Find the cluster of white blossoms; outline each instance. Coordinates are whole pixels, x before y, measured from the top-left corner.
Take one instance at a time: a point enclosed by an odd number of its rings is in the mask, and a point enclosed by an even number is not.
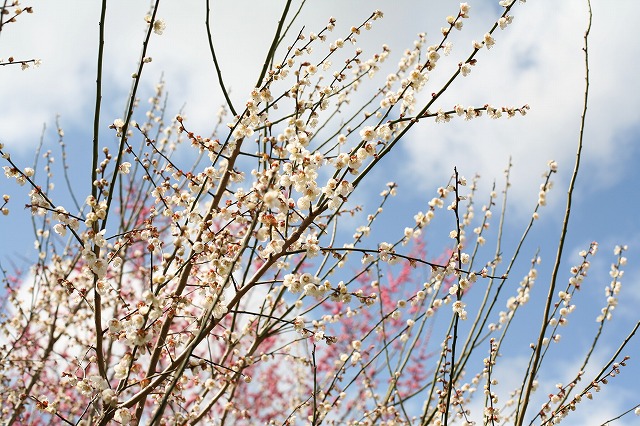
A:
[[[557,173],[558,166],[556,160],[550,160],[548,163],[549,171],[543,176],[546,177],[546,181],[540,185],[540,190],[538,194],[538,202],[537,206],[542,207],[546,206],[547,200],[547,196],[548,192],[553,188],[553,182],[549,179],[553,173]],[[538,208],[536,208],[532,216],[534,220],[540,219],[539,218]]]
[[[457,30],[461,30],[463,26],[463,22],[462,19],[469,19],[469,13],[471,6],[466,2],[460,4],[459,12],[457,16],[447,16],[446,20],[450,27],[445,27],[441,28],[441,31],[444,36],[448,35],[451,29],[454,28]]]
[[[331,284],[327,279],[323,282],[316,276],[309,273],[292,273],[284,276],[283,285],[293,294],[303,293],[313,297],[320,298],[324,296],[327,292],[331,291]]]
[[[156,320],[162,316],[162,312],[160,299],[149,291],[145,291],[142,299],[138,304],[138,308],[136,313],[124,319],[111,318],[108,323],[108,328],[109,332],[112,336],[125,342],[131,347],[141,347],[145,345],[155,337],[159,324]],[[130,364],[130,360],[126,359],[116,367],[116,376],[125,374]],[[99,281],[98,285],[101,285]]]
[[[482,107],[477,108],[472,106],[464,107],[464,105],[456,104],[451,111],[445,111],[441,108],[434,114],[428,114],[436,116],[436,123],[448,123],[454,115],[463,116],[465,120],[470,120],[482,116],[485,111],[487,116],[493,119],[497,119],[502,118],[504,113],[508,118],[515,117],[518,113],[522,116],[526,115],[529,109],[529,105],[525,105],[521,108],[505,107],[496,108],[491,105],[487,104]],[[461,69],[463,75],[466,75],[471,71],[464,66]]]
[[[63,237],[66,235],[67,229],[71,229],[75,231],[79,230],[80,222],[77,218],[73,217],[68,213],[64,207],[58,206],[52,214],[52,219],[59,222],[53,226],[54,232]],[[104,235],[102,233],[102,238]]]
[[[104,278],[107,273],[108,263],[106,259],[101,257],[97,256],[90,246],[86,246],[82,252],[82,256],[87,266],[91,272],[95,274],[98,279]]]
[[[499,3],[499,5],[506,8],[510,7],[514,4],[516,0],[500,0]],[[526,3],[526,0],[520,0],[520,3]]]
[[[305,250],[306,254],[310,259],[318,255],[320,251],[320,244],[317,233],[312,233],[301,239],[302,243],[302,249]]]
[[[622,287],[621,279],[625,272],[620,268],[627,264],[627,258],[622,255],[629,248],[625,245],[619,245],[614,248],[614,253],[617,257],[617,262],[611,264],[609,275],[612,279],[609,285],[605,288],[606,306],[601,309],[601,313],[596,319],[597,322],[602,323],[606,320],[610,320],[612,317],[612,312],[618,304],[618,297]]]
[[[465,310],[466,304],[460,300],[456,300],[452,305],[452,311],[462,320],[466,320],[467,318],[467,311]]]
[[[4,173],[7,178],[11,178],[15,179],[18,184],[22,186],[27,182],[27,178],[33,176],[34,172],[32,168],[25,168],[22,173],[18,168],[10,166],[3,166]],[[5,154],[4,159],[9,159],[8,154]]]
[[[530,291],[534,284],[537,277],[537,270],[534,265],[540,263],[540,258],[536,258],[532,263],[533,264],[526,276],[522,279],[517,290],[517,295],[509,298],[506,303],[507,311],[501,311],[499,315],[499,325],[493,324],[488,325],[490,330],[496,329],[507,323],[514,315],[516,310],[521,306],[527,303],[530,299]]]
[[[54,410],[71,393],[83,402],[68,418],[92,417],[124,424],[149,418],[149,406],[168,424],[202,423],[214,418],[263,423],[262,412],[282,408],[289,423],[304,410],[310,424],[328,420],[344,406],[370,424],[398,424],[405,396],[423,387],[416,378],[432,361],[422,341],[436,312],[461,320],[469,318],[467,293],[488,282],[502,288],[508,277],[495,272],[502,260],[501,252],[478,266],[497,195],[493,190],[481,213],[473,208],[475,184],[461,192],[467,180],[456,173],[395,237],[364,247],[387,199],[396,194],[396,183],[386,183],[379,206],[360,216],[361,207],[352,204],[355,189],[369,184],[365,178],[412,126],[425,119],[444,124],[457,116],[469,120],[482,116],[494,119],[525,115],[529,108],[454,105],[452,109],[438,108],[441,92],[435,87],[432,96],[418,96],[433,84],[430,74],[454,46],[448,37],[469,18],[470,6],[464,2],[446,21],[441,40],[429,41],[422,33],[390,74],[375,84],[372,100],[347,121],[343,114],[391,54],[387,45],[366,60],[355,42],[383,14],[376,10],[365,22],[332,41],[326,35],[337,27],[334,18],[318,33],[299,34],[288,46],[271,52],[262,76],[239,110],[230,102],[217,116],[219,128],[202,130],[211,136],[205,138],[188,129],[186,117],[179,115],[165,124],[163,84],[158,84],[144,123],[117,117],[109,127],[121,143],[116,155],[103,148],[104,159],[95,161],[93,191],[75,215],[54,204],[47,189],[35,188],[33,168],[18,169],[10,160],[4,174],[20,184],[33,184],[29,208],[41,225],[36,246],[41,252],[37,284],[31,291],[62,314],[43,314],[31,326],[61,340],[48,356],[56,362],[67,358],[58,400],[44,394],[40,404]],[[458,383],[465,368],[452,355],[462,343],[447,332],[442,344],[443,352],[433,383],[438,402],[426,401],[425,416],[457,411],[484,379],[488,406],[484,407],[485,422],[510,421],[491,388],[498,381],[490,375],[501,343],[491,339],[491,354],[471,385]],[[537,256],[502,313],[488,309],[489,334],[507,328],[517,309],[529,301],[539,262]],[[428,261],[419,238],[445,206],[456,222],[440,260]],[[560,292],[549,326],[563,325],[574,307],[571,302],[588,269],[587,256],[596,253],[593,245],[581,265],[574,268],[567,289]],[[453,69],[449,80],[470,75],[478,49],[495,46],[494,29],[508,27],[513,19],[506,10],[480,41],[472,41],[471,58]],[[609,317],[617,301],[625,258],[621,257],[613,267],[601,320]],[[185,167],[175,148],[189,142],[200,157]],[[544,207],[556,165],[551,161],[537,204]],[[147,32],[160,35],[167,29],[164,20],[147,17]],[[6,324],[17,330],[25,317],[22,311]],[[498,302],[497,289],[487,288],[487,303]],[[487,333],[474,325],[468,343]],[[326,55],[318,59],[311,52],[324,42]],[[342,226],[367,215],[345,235]],[[415,243],[415,253],[403,254],[403,245]],[[355,401],[346,388],[360,386]],[[256,403],[263,394],[269,398],[267,406]],[[151,57],[142,56],[140,66],[151,64]],[[404,360],[398,369],[389,364],[390,360]],[[345,387],[343,378],[353,375],[353,382]],[[317,342],[337,343],[331,350]],[[308,382],[310,366],[314,368],[313,382]],[[23,360],[34,352],[17,352]],[[74,342],[73,353],[62,346]],[[251,389],[244,387],[256,373]],[[11,396],[20,405],[21,393]],[[416,284],[416,274],[427,275]],[[26,366],[19,377],[28,377]]]
[[[582,250],[579,254],[583,259],[579,266],[574,266],[570,269],[572,275],[567,286],[564,290],[559,290],[557,296],[559,301],[555,304],[555,308],[548,323],[550,326],[554,327],[553,333],[553,340],[557,342],[561,336],[555,333],[557,326],[566,326],[568,323],[568,315],[575,311],[576,305],[571,303],[572,298],[576,291],[580,290],[582,284],[588,274],[590,264],[589,257],[593,256],[597,253],[598,245],[596,242],[592,242],[588,250]]]
[[[3,194],[3,203],[1,207],[0,205],[0,210],[2,213],[5,216],[9,214],[9,209],[5,206],[9,203],[10,197],[11,196],[7,194]]]

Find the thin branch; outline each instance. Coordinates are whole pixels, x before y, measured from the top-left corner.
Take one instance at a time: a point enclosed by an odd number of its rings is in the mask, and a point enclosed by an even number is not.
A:
[[[220,86],[228,106],[235,117],[237,113],[234,107],[228,94],[227,90],[223,81],[221,70],[215,53],[211,31],[210,22],[210,0],[206,0],[206,20],[205,22],[209,46],[211,54],[213,60],[217,75]]]
[[[291,4],[291,0],[287,0],[286,4],[281,17],[278,22],[278,26],[268,53],[265,60],[262,70],[255,87],[261,87],[264,78],[275,54],[280,39],[280,35],[282,31],[283,26]]]
[[[520,398],[521,404],[518,409],[516,417],[516,425],[521,426],[524,420],[536,377],[540,366],[540,357],[542,350],[543,342],[549,323],[549,313],[553,304],[558,273],[564,248],[565,241],[568,228],[572,204],[573,193],[575,186],[580,165],[588,103],[589,87],[589,72],[588,39],[590,33],[592,22],[592,12],[590,0],[587,0],[588,8],[588,24],[584,36],[585,80],[585,87],[583,105],[575,163],[567,194],[567,200],[564,218],[554,266],[551,277],[548,294],[544,311],[540,332],[536,343],[528,377],[526,379],[526,385],[523,393]]]

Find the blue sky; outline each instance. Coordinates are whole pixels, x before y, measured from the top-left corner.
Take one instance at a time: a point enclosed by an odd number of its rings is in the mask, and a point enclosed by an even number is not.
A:
[[[399,182],[399,194],[383,217],[385,233],[396,236],[448,179],[455,165],[469,180],[476,172],[482,176],[478,204],[494,180],[501,190],[504,169],[510,156],[513,164],[505,247],[505,254],[514,246],[537,199],[538,188],[548,160],[555,159],[560,167],[548,202],[514,277],[519,280],[535,250],[540,248],[543,263],[537,291],[543,294],[555,253],[577,142],[584,86],[583,35],[587,21],[586,2],[570,0],[561,2],[530,2],[514,7],[514,24],[496,34],[496,47],[481,52],[470,76],[457,80],[439,106],[446,110],[455,105],[531,106],[528,116],[494,121],[485,117],[469,122],[455,118],[445,125],[427,121],[420,123],[371,177],[370,184],[355,193],[356,202],[373,207],[387,180]],[[591,88],[583,161],[577,184],[562,274],[567,277],[569,267],[578,262],[577,253],[594,241],[601,243],[574,319],[574,345],[584,344],[579,328],[592,329],[603,295],[615,244],[629,244],[623,299],[615,312],[608,348],[597,355],[604,360],[619,336],[638,320],[640,232],[637,216],[640,149],[640,83],[636,77],[640,55],[633,1],[593,1],[594,21],[590,40]],[[80,195],[89,189],[82,181],[89,172],[87,165],[93,113],[98,11],[96,2],[70,1],[65,9],[46,1],[33,1],[35,12],[4,28],[0,38],[0,58],[43,59],[40,68],[22,71],[16,66],[0,68],[0,138],[18,164],[31,165],[44,123],[44,150],[51,149],[60,163],[54,119],[58,113],[68,149],[73,183]],[[158,13],[168,24],[163,36],[153,38],[150,54],[154,59],[145,72],[142,100],[151,95],[153,86],[163,74],[169,94],[168,110],[172,115],[184,106],[190,127],[203,134],[210,130],[222,98],[215,79],[204,32],[202,2],[188,1],[162,4]],[[357,39],[367,57],[385,43],[391,47],[391,68],[419,32],[427,32],[428,45],[436,42],[445,17],[456,12],[459,2],[322,1],[312,3],[297,21],[309,31],[322,28],[329,16],[337,17],[336,37],[364,20],[373,9],[380,8],[386,17]],[[212,32],[233,102],[242,103],[253,86],[281,6],[277,2],[239,2],[214,4]],[[102,130],[104,143],[110,142],[107,126],[122,114],[141,41],[147,1],[135,5],[122,0],[111,2],[108,9]],[[26,191],[1,178],[0,193],[12,194],[9,217],[0,217],[0,261],[4,267],[28,265],[21,259],[34,257],[30,220],[20,207],[27,202]],[[455,34],[453,53],[438,64],[424,96],[436,91],[471,49],[471,40],[481,38],[501,11],[494,2],[471,2],[471,16],[460,34]],[[637,402],[638,384],[629,379],[640,374],[635,359],[619,380],[626,385],[599,397],[602,404],[581,407],[590,420],[603,418]],[[436,252],[447,243],[446,232],[433,230],[427,248]],[[66,192],[58,174],[57,187],[63,200]],[[573,362],[558,363],[558,375]],[[640,353],[637,339],[628,353]],[[522,327],[539,326],[536,317]]]

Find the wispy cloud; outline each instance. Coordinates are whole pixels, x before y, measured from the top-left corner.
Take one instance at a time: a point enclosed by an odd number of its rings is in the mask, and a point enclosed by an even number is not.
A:
[[[456,103],[478,106],[488,103],[498,106],[519,106],[527,102],[532,108],[525,118],[502,119],[497,123],[485,117],[478,120],[437,125],[431,122],[422,123],[406,145],[411,171],[419,176],[418,180],[430,186],[450,174],[455,164],[466,176],[478,172],[487,180],[500,179],[509,157],[513,157],[512,192],[515,206],[529,207],[535,199],[541,174],[550,158],[558,161],[561,173],[558,179],[564,186],[575,156],[584,89],[583,35],[587,22],[585,2],[569,1],[555,4],[552,10],[546,5],[529,2],[514,9],[514,23],[496,36],[497,44],[492,50],[480,52],[478,64],[467,78],[455,82],[443,108],[448,109]],[[640,85],[633,75],[640,48],[624,30],[632,25],[623,2],[612,6],[595,6],[593,30],[590,40],[591,86],[582,183],[591,188],[614,185],[625,178],[620,171],[630,166],[632,155],[638,151],[624,135],[638,123],[639,99],[630,93],[640,92]],[[477,38],[481,36],[490,11],[483,11],[467,30]],[[456,53],[470,51],[470,44],[462,42],[454,47]]]

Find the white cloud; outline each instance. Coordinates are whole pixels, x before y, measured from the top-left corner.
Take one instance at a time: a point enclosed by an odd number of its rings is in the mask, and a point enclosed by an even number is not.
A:
[[[0,85],[0,98],[14,100],[0,104],[0,126],[4,143],[17,149],[36,146],[42,122],[52,122],[57,113],[61,114],[63,127],[75,127],[90,135],[93,117],[100,9],[98,3],[75,2],[71,10],[50,2],[34,1],[34,14],[25,14],[14,24],[3,29],[0,57],[40,58],[43,62],[39,69],[22,71],[17,67],[3,67],[3,81],[12,83]],[[154,59],[145,68],[140,95],[143,100],[151,94],[151,88],[163,73],[170,96],[169,110],[172,115],[185,104],[191,124],[209,132],[218,107],[224,102],[217,80],[206,36],[204,3],[179,3],[160,4],[157,16],[167,22],[163,36],[152,34],[148,55]],[[213,40],[226,84],[235,105],[242,105],[256,82],[280,15],[282,5],[269,2],[212,3],[211,15]],[[131,80],[130,76],[136,69],[145,30],[144,19],[148,3],[133,3],[120,0],[110,2],[107,7],[104,66],[103,103],[103,129],[124,111]],[[388,8],[385,19],[377,21],[372,32],[362,33],[357,44],[370,52],[388,42],[398,56],[410,44],[417,33],[431,27],[420,20],[404,21],[419,13],[434,20],[454,11],[457,6],[446,12],[426,14],[426,6],[417,3],[414,8]],[[350,26],[364,21],[375,8],[389,6],[385,1],[361,2],[345,8],[342,2],[329,1],[311,4],[292,25],[288,39],[283,42],[283,48],[291,43],[299,30],[319,32],[332,15],[339,20],[335,31],[329,34],[329,40],[345,36]],[[396,31],[401,24],[404,31]]]
[[[537,183],[548,159],[555,158],[566,173],[571,169],[576,144],[583,89],[582,35],[587,22],[584,1],[558,2],[551,11],[544,4],[530,3],[514,7],[514,24],[496,34],[497,45],[490,51],[482,51],[470,76],[455,83],[442,106],[449,107],[455,103],[509,105],[531,104],[529,116],[495,123],[488,119],[444,125],[422,122],[403,146],[420,162],[413,167],[427,184],[440,183],[456,163],[466,176],[478,172],[487,177],[500,177],[510,154],[514,160],[513,189],[520,201],[537,192]],[[16,101],[2,104],[0,118],[4,144],[17,147],[35,146],[42,124],[60,113],[64,124],[89,129],[93,110],[99,9],[98,4],[75,3],[72,13],[49,2],[35,3],[35,13],[4,29],[1,56],[43,58],[43,64],[38,70],[20,71],[18,67],[3,67],[3,80],[11,82],[0,87],[0,97]],[[616,138],[637,123],[638,98],[624,95],[640,91],[634,73],[640,48],[627,33],[632,24],[628,1],[605,7],[595,4],[591,49],[592,89],[586,140],[589,173],[595,184],[612,185],[618,178],[609,172],[611,165],[624,163],[630,146],[621,146]],[[164,72],[172,113],[185,103],[194,126],[208,128],[223,101],[208,48],[204,23],[204,5],[161,4],[158,14],[168,24],[163,36],[152,36],[149,53],[155,60],[145,68],[145,95]],[[227,85],[236,104],[242,104],[256,80],[280,10],[271,3],[232,4],[214,4],[211,15],[214,42]],[[332,14],[338,18],[338,27],[329,37],[339,37],[350,25],[361,22],[376,6],[385,10],[385,19],[377,21],[373,31],[359,36],[358,44],[371,51],[387,41],[393,49],[393,63],[419,31],[428,31],[429,42],[436,42],[445,15],[453,13],[455,5],[439,5],[428,13],[425,5],[403,8],[385,8],[386,2],[363,3],[346,8],[334,2],[311,5],[292,27],[292,33],[306,24],[305,31],[318,30]],[[144,31],[145,6],[122,1],[110,3],[107,10],[105,57],[104,119],[110,123],[118,111],[124,110],[131,74],[135,69]],[[456,42],[450,63],[454,65],[468,53],[471,39],[480,39],[500,10],[472,4],[471,16],[461,34],[454,34]],[[448,75],[444,60],[427,91],[432,92]]]
[[[513,24],[496,35],[497,45],[490,51],[482,51],[478,57],[478,64],[469,76],[454,84],[442,107],[449,108],[456,103],[479,106],[487,102],[497,106],[520,106],[526,102],[532,107],[528,116],[492,121],[486,117],[472,122],[457,121],[446,125],[429,122],[422,123],[405,146],[411,158],[417,159],[411,169],[427,186],[442,182],[443,176],[449,176],[455,164],[467,177],[478,171],[489,184],[495,177],[500,180],[509,156],[513,157],[512,197],[518,210],[528,210],[532,204],[548,160],[555,159],[559,164],[562,178],[556,178],[564,192],[575,157],[584,89],[583,35],[587,21],[585,2],[568,1],[555,4],[552,11],[543,3],[526,3],[513,9],[515,18]],[[632,146],[621,146],[620,135],[638,123],[637,111],[640,101],[630,93],[640,92],[640,87],[633,74],[640,48],[624,29],[629,27],[632,18],[624,14],[625,7],[621,4],[594,9],[594,21],[590,44],[591,89],[581,176],[583,185],[594,187],[618,183],[623,177],[623,173],[611,173],[612,166],[618,171],[629,165]],[[470,39],[482,33],[478,22],[471,19],[473,26],[468,29]],[[459,43],[454,52],[464,57],[471,44]]]

